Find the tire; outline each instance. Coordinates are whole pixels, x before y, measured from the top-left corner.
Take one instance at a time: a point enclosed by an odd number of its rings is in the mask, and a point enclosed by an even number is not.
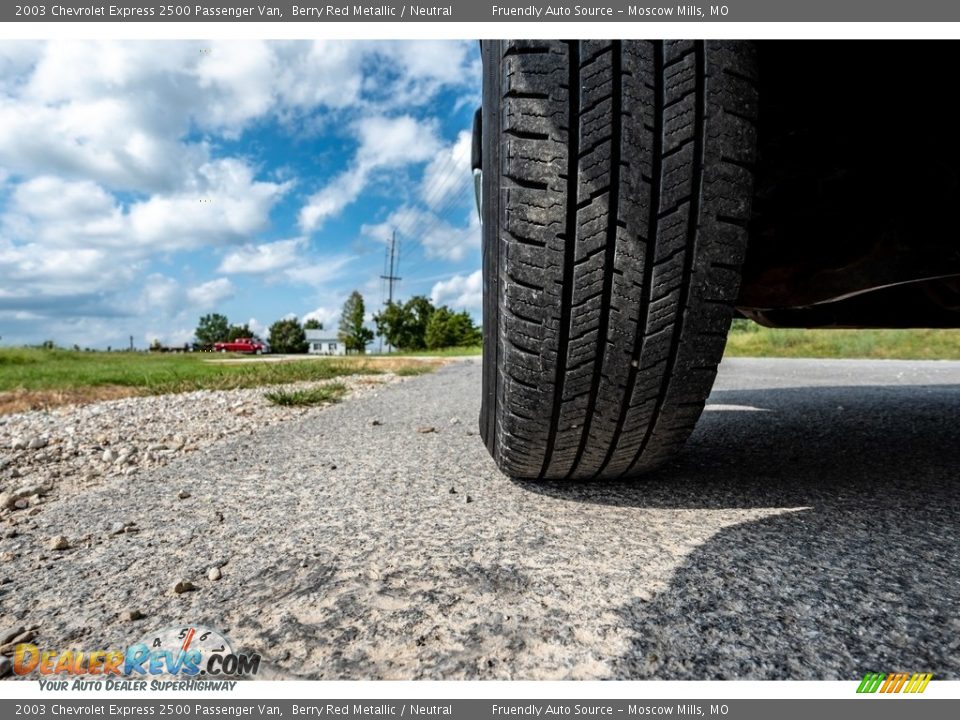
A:
[[[481,435],[502,472],[518,478],[590,480],[638,475],[661,465],[683,444],[700,416],[722,355],[737,292],[751,206],[756,140],[756,71],[753,45],[739,42],[545,41],[484,42],[482,197],[484,285],[484,342]]]

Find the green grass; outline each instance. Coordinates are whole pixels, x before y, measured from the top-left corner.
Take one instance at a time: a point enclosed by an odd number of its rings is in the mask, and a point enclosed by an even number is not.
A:
[[[347,387],[341,383],[331,383],[311,388],[294,390],[280,389],[268,392],[264,395],[271,403],[282,406],[295,407],[307,407],[338,402],[347,393]]]
[[[749,321],[736,320],[729,336],[725,354],[729,357],[833,358],[906,359],[960,359],[960,330],[918,329],[893,330],[881,329],[778,329],[766,328]]]
[[[324,380],[356,374],[378,374],[383,371],[359,358],[331,360],[306,360],[277,363],[250,361],[233,364],[212,363],[207,361],[232,357],[202,353],[186,354],[161,354],[109,352],[80,352],[68,350],[47,350],[32,348],[2,348],[0,352],[0,391],[18,391],[72,390],[84,388],[111,387],[131,388],[147,394],[159,394],[209,389],[222,390],[299,382]]]

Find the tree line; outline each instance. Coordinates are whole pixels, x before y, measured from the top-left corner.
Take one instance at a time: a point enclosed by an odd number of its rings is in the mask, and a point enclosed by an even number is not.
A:
[[[357,291],[353,291],[344,304],[337,334],[338,340],[344,344],[347,352],[364,353],[368,344],[378,335],[394,348],[407,351],[443,349],[450,347],[479,345],[482,333],[466,311],[455,312],[445,305],[437,307],[426,296],[415,296],[403,303],[391,302],[380,312],[373,316],[376,334],[365,323],[366,310],[363,296]],[[269,328],[267,340],[273,352],[294,354],[307,352],[309,345],[306,338],[306,330],[324,330],[323,324],[314,318],[301,323],[295,316],[276,320]],[[196,343],[199,348],[210,348],[217,342],[230,342],[240,338],[252,338],[263,341],[246,323],[241,325],[231,324],[225,314],[211,313],[201,317],[195,332]]]

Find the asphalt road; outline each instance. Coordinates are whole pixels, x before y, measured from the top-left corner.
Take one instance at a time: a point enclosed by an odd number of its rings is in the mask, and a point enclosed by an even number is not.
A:
[[[37,536],[95,534],[114,521],[136,521],[142,531],[52,554],[39,547],[2,567],[4,613],[40,625],[37,642],[45,647],[102,647],[128,644],[152,630],[182,623],[202,623],[226,631],[236,646],[262,653],[271,677],[342,679],[744,678],[853,679],[868,671],[931,671],[937,679],[960,677],[960,362],[727,360],[697,431],[675,464],[643,482],[597,485],[515,483],[497,472],[476,433],[481,366],[475,358],[314,415],[211,447],[160,470],[53,502],[37,516]],[[170,588],[178,578],[193,579],[198,590],[177,595]],[[133,607],[146,616],[132,623],[119,616]],[[210,565],[222,566],[222,579],[207,580]]]

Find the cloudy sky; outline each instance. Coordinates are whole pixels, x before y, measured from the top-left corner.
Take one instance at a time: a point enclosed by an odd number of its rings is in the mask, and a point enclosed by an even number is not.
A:
[[[372,311],[381,302],[386,242],[395,228],[401,242],[399,298],[420,294],[480,316],[480,252],[469,167],[469,128],[480,99],[479,53],[475,42],[221,42],[16,42],[0,41],[0,345],[31,343],[51,339],[64,346],[126,346],[130,334],[141,348],[154,339],[179,344],[191,338],[199,315],[216,310],[263,333],[270,322],[290,314],[317,318],[333,329],[348,292],[359,288]]]

